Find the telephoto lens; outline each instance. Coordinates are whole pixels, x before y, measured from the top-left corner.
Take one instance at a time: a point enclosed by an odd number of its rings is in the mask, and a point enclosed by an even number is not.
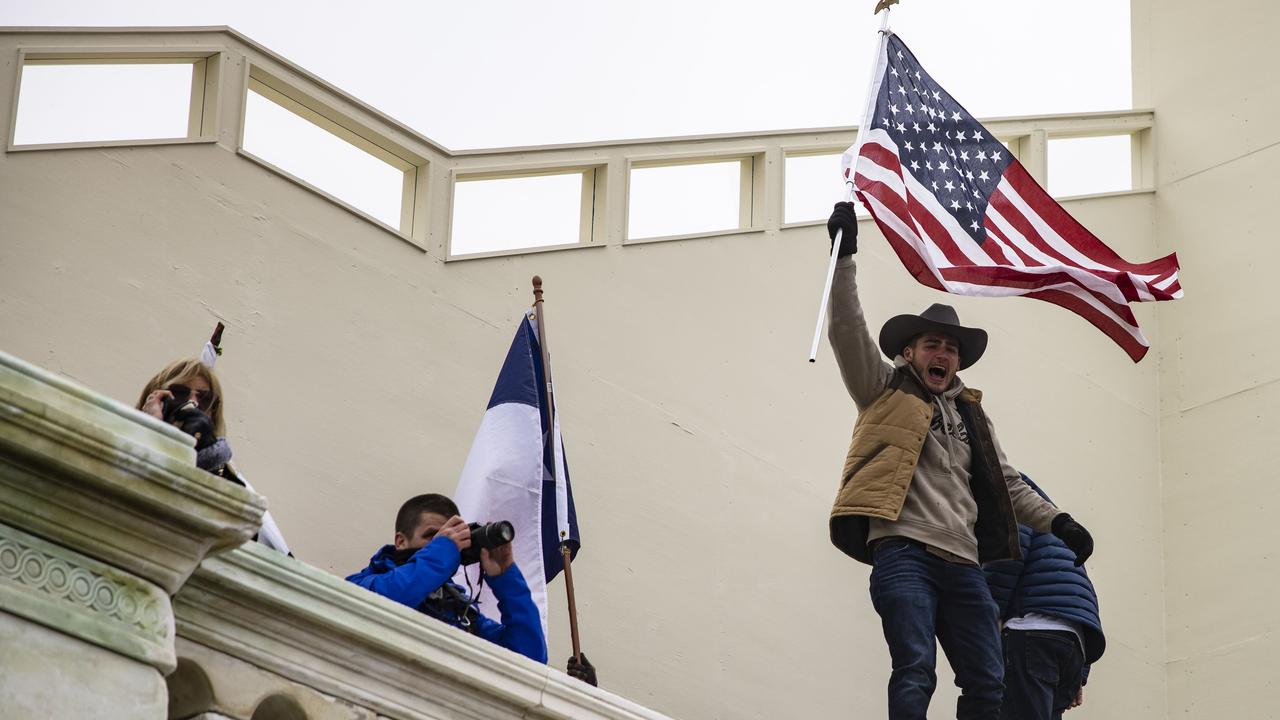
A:
[[[469,524],[471,532],[471,546],[461,553],[461,564],[467,565],[479,562],[481,549],[493,549],[509,543],[515,538],[514,526],[508,521],[496,521],[488,524],[474,523]]]

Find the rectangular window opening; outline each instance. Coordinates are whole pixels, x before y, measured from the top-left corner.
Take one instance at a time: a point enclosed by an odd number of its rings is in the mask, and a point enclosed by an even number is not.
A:
[[[583,205],[590,202],[594,171],[576,172],[507,178],[485,179],[460,178],[454,185],[452,225],[449,253],[450,257],[483,253],[491,253],[579,243],[591,234],[590,206]]]
[[[29,61],[23,66],[13,141],[14,145],[31,145],[187,138],[188,133],[194,58],[164,62],[121,62],[76,64]]]
[[[628,213],[628,238],[647,238],[705,233],[737,229],[743,227],[742,216],[744,160],[736,160],[650,167],[631,168]]]
[[[1125,135],[1056,139],[1050,138],[1048,142],[1048,190],[1052,196],[1061,197],[1099,193],[1133,190],[1132,174],[1131,135]]]
[[[841,174],[841,153],[828,154],[787,156],[785,160],[785,195],[784,222],[788,224],[810,222],[827,219],[831,214],[834,204],[844,199],[845,192]],[[856,211],[859,216],[869,217],[869,213],[860,201],[856,203]]]
[[[312,115],[298,104],[252,79],[246,101],[242,147],[245,151],[393,228],[408,232],[402,213],[407,196],[406,187],[414,178],[413,165],[402,159],[394,165],[354,144],[352,140],[373,143],[350,132],[350,141],[296,111],[293,107]],[[318,120],[341,130],[341,123],[319,115]]]

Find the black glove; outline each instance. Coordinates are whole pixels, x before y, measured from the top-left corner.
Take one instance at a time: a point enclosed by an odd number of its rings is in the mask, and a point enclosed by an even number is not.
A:
[[[595,667],[590,664],[585,654],[580,652],[579,656],[582,662],[577,662],[573,656],[568,659],[566,671],[569,675],[592,686],[597,686],[597,679]]]
[[[213,444],[216,440],[214,424],[208,415],[193,405],[189,404],[178,409],[172,416],[172,421],[184,432],[196,438],[195,450],[200,451]]]
[[[829,237],[833,244],[838,230],[843,230],[838,257],[850,256],[856,253],[858,228],[854,202],[841,202],[836,204],[827,224]]]
[[[1094,542],[1089,532],[1067,513],[1059,513],[1053,520],[1051,524],[1052,533],[1060,539],[1076,554],[1075,566],[1078,567],[1084,564],[1094,551]]]

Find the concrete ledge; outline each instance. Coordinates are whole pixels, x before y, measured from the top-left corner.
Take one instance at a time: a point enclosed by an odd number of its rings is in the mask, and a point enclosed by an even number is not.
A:
[[[239,545],[256,532],[266,507],[264,499],[195,467],[192,440],[173,428],[6,354],[0,353],[0,506],[0,521],[146,579],[173,594],[206,553]]]
[[[318,569],[251,543],[205,561],[175,598],[178,635],[187,641],[210,648],[315,690],[391,718],[463,718],[483,720],[502,718],[572,718],[610,720],[658,720],[666,716],[572,679],[562,673],[436,621]]]

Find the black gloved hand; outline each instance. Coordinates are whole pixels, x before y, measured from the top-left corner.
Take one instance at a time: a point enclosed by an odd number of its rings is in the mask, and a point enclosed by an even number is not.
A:
[[[597,679],[595,667],[589,663],[585,653],[578,654],[582,662],[577,662],[573,656],[568,659],[566,671],[569,675],[592,686],[597,686]]]
[[[857,250],[857,239],[858,229],[854,202],[841,202],[836,204],[827,224],[829,237],[833,244],[838,230],[843,230],[841,241],[837,257],[842,257],[855,254]]]
[[[1089,532],[1067,513],[1059,513],[1053,520],[1051,524],[1052,533],[1060,539],[1076,554],[1075,566],[1078,567],[1084,564],[1094,551],[1094,542]]]
[[[216,440],[214,424],[210,417],[191,403],[176,410],[172,416],[172,422],[184,432],[196,438],[195,450],[200,451],[213,444]]]

